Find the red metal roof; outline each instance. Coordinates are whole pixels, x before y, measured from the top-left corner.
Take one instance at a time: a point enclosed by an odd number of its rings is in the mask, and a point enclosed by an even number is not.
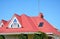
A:
[[[36,16],[30,17],[24,14],[20,15],[14,14],[14,15],[11,20],[7,21],[3,20],[1,22],[3,23],[3,27],[0,28],[0,33],[8,33],[12,32],[10,33],[15,32],[38,32],[39,31],[47,33],[52,33],[58,35],[60,35],[60,32],[49,23],[42,17],[40,17],[44,15],[42,14],[42,13],[38,15],[40,16]],[[8,28],[8,26],[10,22],[13,18],[14,17],[16,17],[21,25],[23,27],[19,28]],[[44,23],[42,27],[38,27],[38,26],[40,22],[43,22]]]

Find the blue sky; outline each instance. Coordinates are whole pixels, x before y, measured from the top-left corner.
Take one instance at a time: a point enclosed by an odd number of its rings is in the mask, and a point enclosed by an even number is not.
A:
[[[58,29],[60,29],[60,17],[59,19],[60,13],[60,0],[0,0],[0,20],[5,19],[3,20],[8,20],[12,18],[13,14],[16,13],[20,15],[23,14],[25,14],[29,16],[36,16],[40,13],[37,12],[42,12],[44,15],[44,17],[47,21]],[[39,9],[38,6],[38,1],[39,3]]]

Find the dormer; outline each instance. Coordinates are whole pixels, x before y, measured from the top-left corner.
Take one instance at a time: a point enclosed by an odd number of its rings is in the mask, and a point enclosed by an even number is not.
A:
[[[14,16],[11,20],[9,24],[8,28],[21,28],[21,25],[17,18],[17,17]]]
[[[3,23],[1,21],[0,23],[0,27],[3,27]]]

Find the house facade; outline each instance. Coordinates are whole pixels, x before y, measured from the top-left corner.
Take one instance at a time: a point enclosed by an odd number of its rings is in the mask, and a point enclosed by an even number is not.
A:
[[[40,31],[46,33],[49,37],[49,39],[60,39],[60,31],[57,30],[59,29],[57,29],[53,26],[47,21],[45,20],[43,14],[41,13],[37,16],[35,16],[31,17],[24,14],[20,15],[14,14],[12,18],[11,19],[7,21],[5,20],[1,20],[0,23],[0,35],[5,39],[19,39],[19,36],[23,36],[27,38],[25,39],[33,39],[35,33],[40,34],[38,32]]]

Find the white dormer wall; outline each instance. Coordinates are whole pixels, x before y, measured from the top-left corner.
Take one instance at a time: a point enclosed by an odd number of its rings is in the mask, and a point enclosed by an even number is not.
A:
[[[0,21],[0,27],[4,26],[3,25],[2,21],[1,23]]]
[[[21,28],[21,25],[16,17],[15,17],[14,16],[9,24],[8,28]],[[15,18],[16,20],[18,22],[14,22]]]

